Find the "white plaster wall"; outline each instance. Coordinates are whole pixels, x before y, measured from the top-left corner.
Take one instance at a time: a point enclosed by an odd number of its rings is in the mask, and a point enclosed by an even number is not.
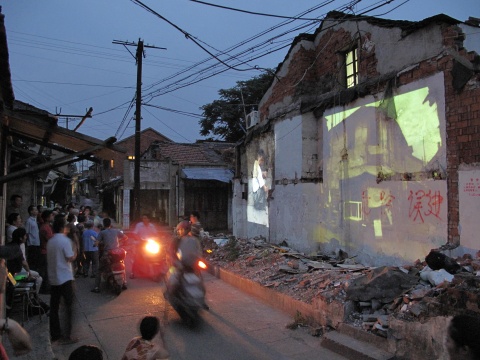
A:
[[[460,244],[468,252],[472,253],[480,250],[480,241],[479,237],[480,231],[480,223],[479,219],[480,209],[480,167],[478,167],[467,170],[459,171],[459,179],[458,183],[459,193],[459,218]]]
[[[291,119],[286,119],[275,124],[274,132],[275,136],[275,180],[288,179],[294,179],[301,176],[302,164],[302,150],[303,146],[302,137],[302,116],[296,116]]]
[[[241,183],[240,179],[233,179],[233,188],[232,211],[232,225],[233,235],[240,238],[243,238],[247,236],[247,230],[246,232],[247,225],[247,221],[246,212],[247,202],[242,199],[242,193],[244,189],[244,185]]]
[[[279,243],[285,240],[291,248],[308,253],[317,250],[317,241],[315,238],[315,231],[319,222],[319,207],[321,203],[321,197],[320,184],[306,183],[298,183],[300,184],[277,185],[275,192],[275,198],[270,204],[270,212],[271,218],[275,218],[271,222],[270,240],[274,243]]]

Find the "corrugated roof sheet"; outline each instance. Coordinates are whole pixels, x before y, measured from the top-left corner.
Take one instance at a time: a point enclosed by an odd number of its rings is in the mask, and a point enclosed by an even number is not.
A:
[[[229,183],[232,179],[234,175],[233,171],[229,169],[223,168],[213,168],[203,167],[201,168],[186,168],[182,169],[183,174],[186,179],[197,180],[216,180],[222,182]]]

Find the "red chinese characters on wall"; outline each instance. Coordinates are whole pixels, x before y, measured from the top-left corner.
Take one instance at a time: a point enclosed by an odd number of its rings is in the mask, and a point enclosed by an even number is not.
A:
[[[433,216],[440,219],[441,208],[444,198],[437,189],[436,191],[429,190],[427,191],[423,190],[419,190],[414,193],[411,189],[408,199],[410,203],[409,213],[409,217],[413,222],[418,223],[424,223],[426,217]]]
[[[467,181],[464,185],[463,190],[462,188],[463,193],[464,193],[470,196],[480,196],[480,179],[478,178],[470,178],[470,181]]]

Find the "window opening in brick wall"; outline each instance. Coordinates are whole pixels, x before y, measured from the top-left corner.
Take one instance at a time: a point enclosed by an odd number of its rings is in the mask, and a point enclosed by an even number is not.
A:
[[[355,48],[345,53],[345,58],[346,80],[346,87],[349,88],[357,85],[358,83],[358,65],[357,48]]]

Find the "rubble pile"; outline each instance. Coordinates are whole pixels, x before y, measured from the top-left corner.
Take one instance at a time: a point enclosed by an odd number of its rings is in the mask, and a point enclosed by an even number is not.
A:
[[[207,260],[212,264],[285,294],[305,303],[312,304],[320,297],[328,302],[335,301],[352,305],[348,321],[359,327],[385,337],[388,329],[390,315],[409,321],[424,321],[430,317],[452,315],[460,311],[469,311],[480,313],[480,253],[475,259],[468,255],[455,259],[448,257],[438,249],[434,249],[425,257],[425,261],[418,260],[413,264],[400,267],[369,267],[355,263],[355,259],[340,249],[334,254],[304,254],[289,248],[287,242],[277,245],[267,243],[264,238],[242,239],[220,234],[214,237],[208,236],[204,237],[204,246]]]

